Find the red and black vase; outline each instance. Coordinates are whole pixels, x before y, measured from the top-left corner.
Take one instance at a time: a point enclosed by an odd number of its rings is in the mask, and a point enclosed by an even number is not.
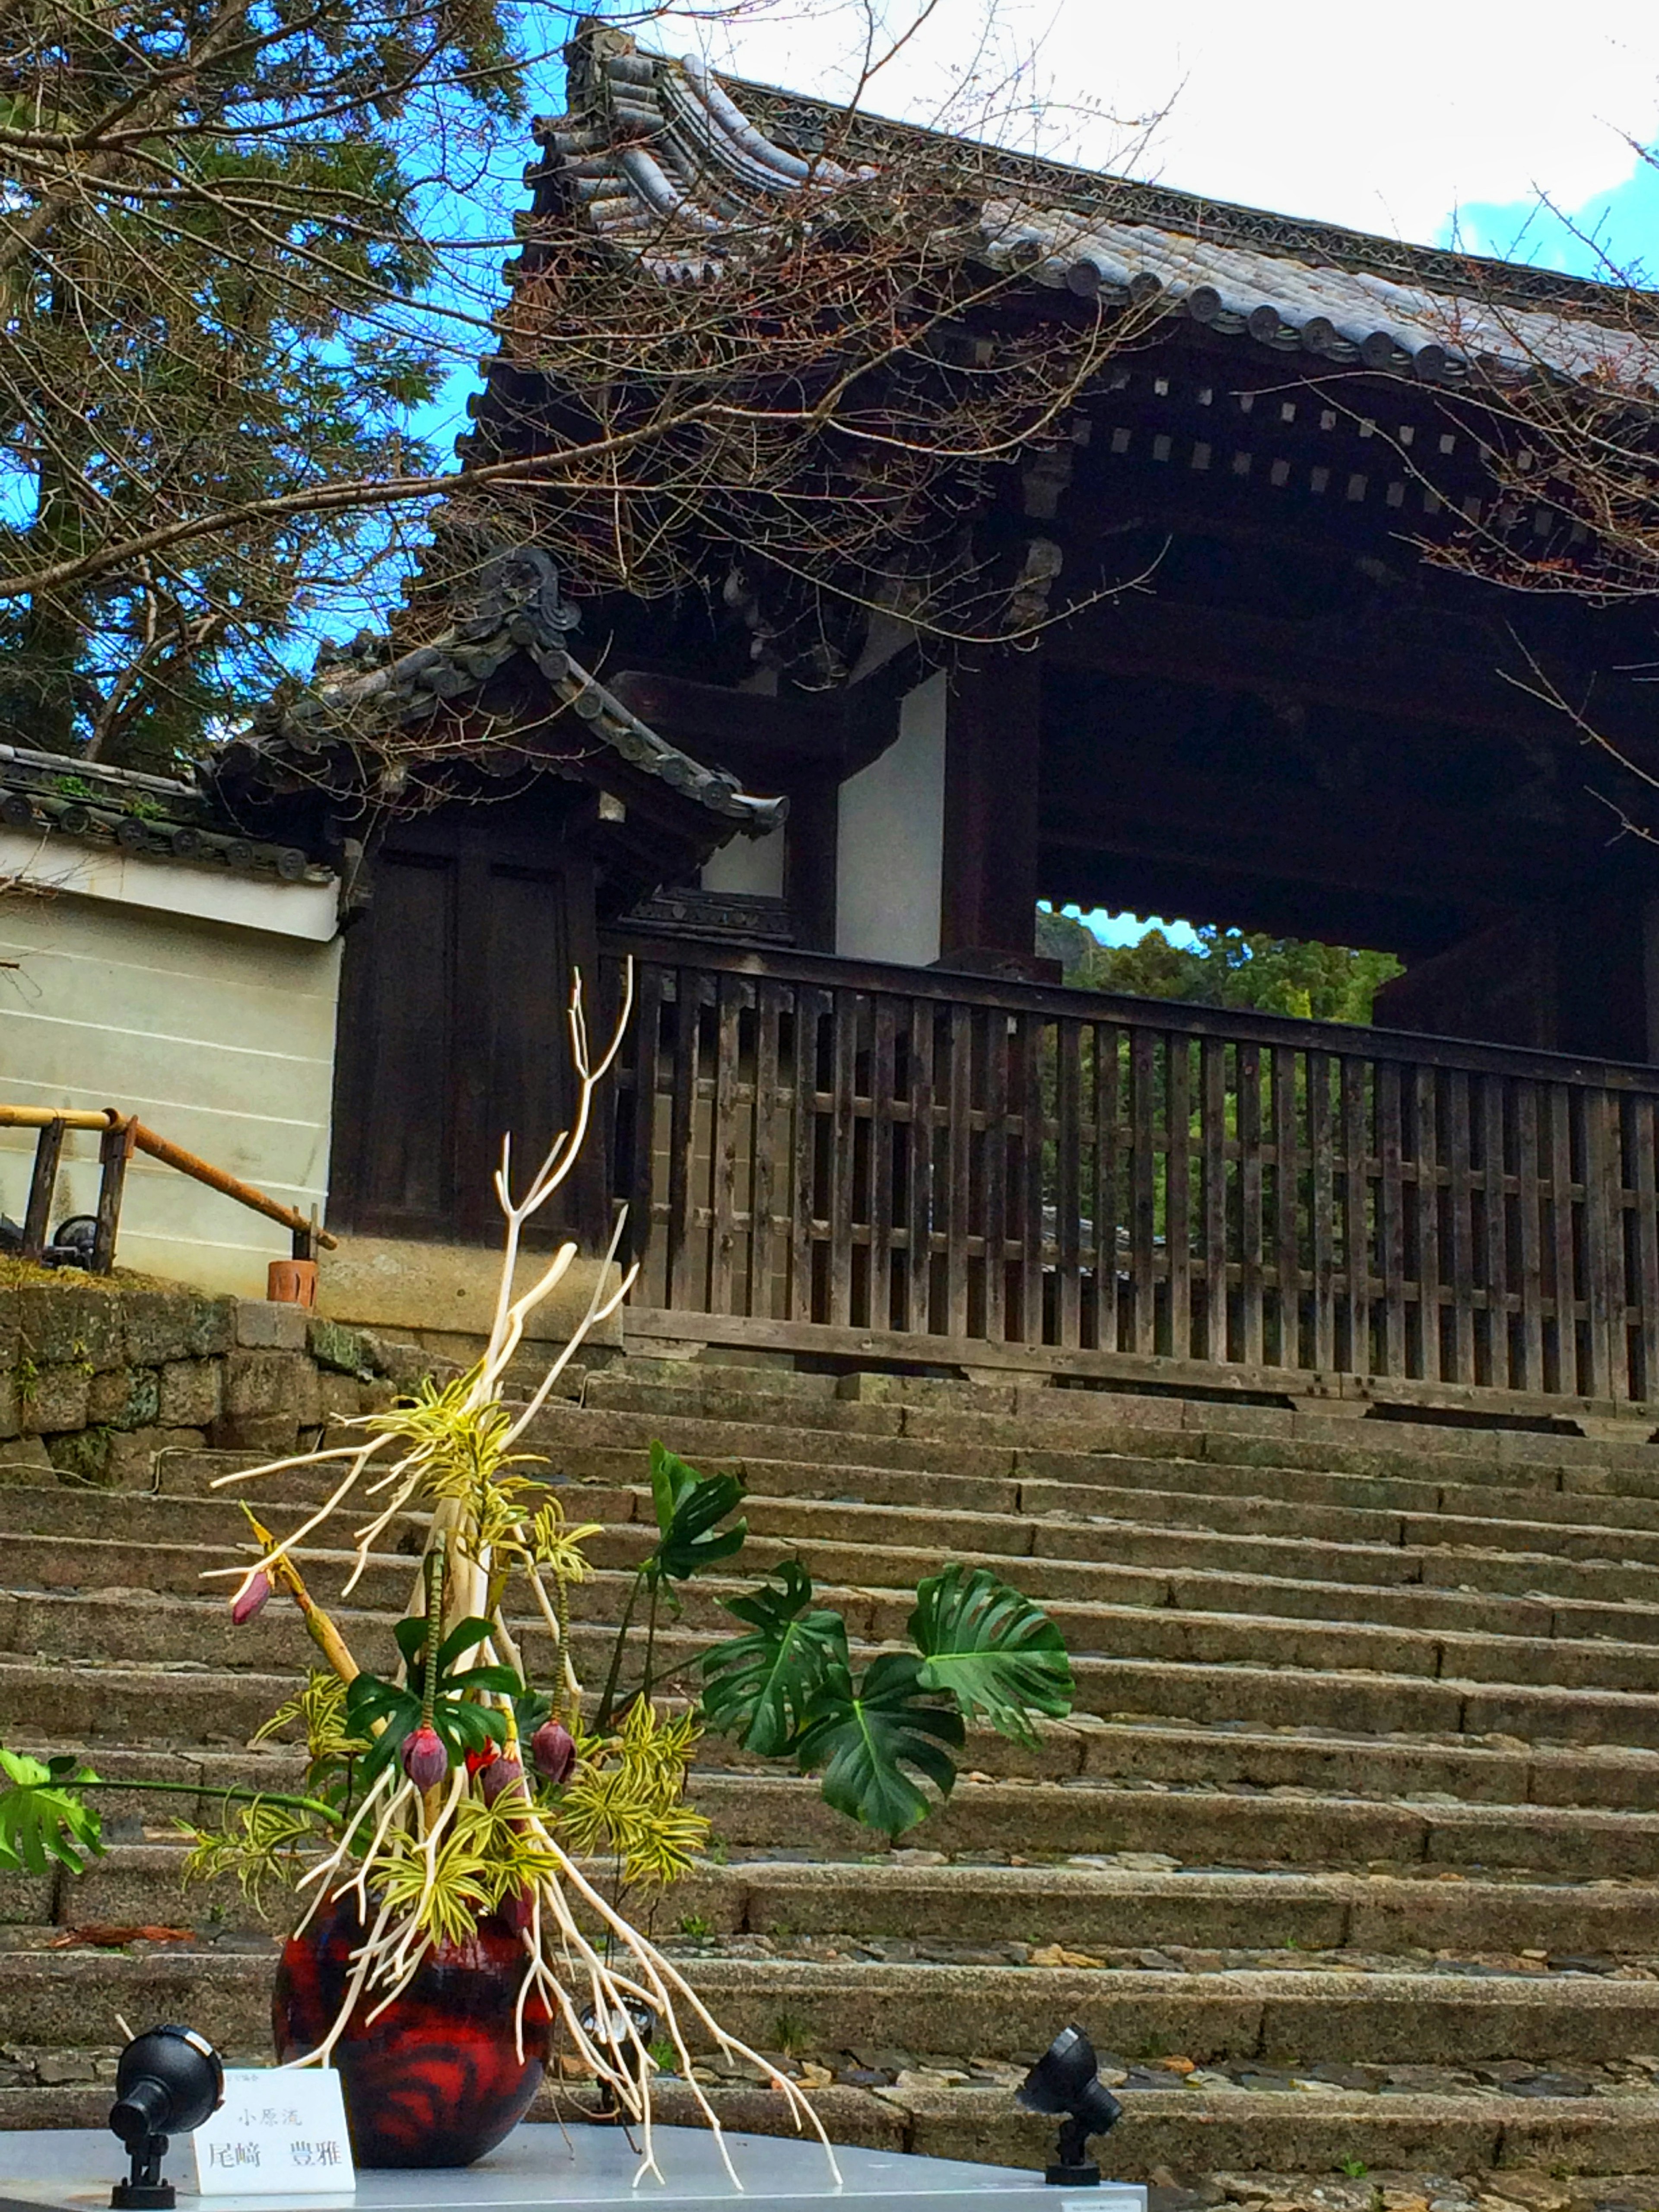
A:
[[[467,1942],[434,1946],[404,1991],[371,2021],[380,1997],[362,1996],[334,2051],[356,2163],[362,2167],[457,2167],[469,2166],[499,2144],[523,2118],[543,2078],[550,2048],[551,2015],[538,1993],[525,2003],[521,2058],[515,2028],[518,1997],[528,1962],[523,1944],[498,1916],[484,1916]],[[284,1946],[273,1995],[273,2024],[279,2063],[300,2058],[323,2043],[346,1999],[353,1954],[364,1937],[353,1899],[337,1899]]]

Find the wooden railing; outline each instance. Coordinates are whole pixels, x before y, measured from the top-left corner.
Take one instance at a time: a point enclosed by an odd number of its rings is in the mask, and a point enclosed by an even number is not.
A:
[[[617,1106],[613,1163],[643,1271],[634,1302],[666,1316],[725,1317],[751,1341],[922,1356],[1006,1364],[1012,1353],[1083,1372],[1164,1372],[1452,1401],[1470,1390],[1613,1405],[1659,1400],[1659,1071],[1287,1019],[617,933],[638,961],[638,1012]]]

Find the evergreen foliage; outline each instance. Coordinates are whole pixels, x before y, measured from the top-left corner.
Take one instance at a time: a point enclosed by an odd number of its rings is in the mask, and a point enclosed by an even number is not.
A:
[[[1161,928],[1152,928],[1136,945],[1103,945],[1081,921],[1065,914],[1038,910],[1036,946],[1041,956],[1060,960],[1067,983],[1085,989],[1264,1012],[1322,1021],[1369,1024],[1376,992],[1404,969],[1389,952],[1346,948],[1206,925],[1196,929],[1197,945],[1176,945]]]

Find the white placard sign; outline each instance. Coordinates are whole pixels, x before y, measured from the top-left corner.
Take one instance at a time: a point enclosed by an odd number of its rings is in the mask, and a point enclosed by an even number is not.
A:
[[[224,2103],[192,2136],[198,2188],[203,2196],[261,2196],[340,2193],[355,2188],[355,2179],[338,2071],[317,2068],[297,2069],[226,2069]]]

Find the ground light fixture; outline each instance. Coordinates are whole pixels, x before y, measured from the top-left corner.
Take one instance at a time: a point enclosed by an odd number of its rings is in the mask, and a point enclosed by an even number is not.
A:
[[[1080,2028],[1073,2025],[1061,2031],[1016,2093],[1016,2101],[1026,2109],[1046,2116],[1063,2117],[1058,2137],[1055,2162],[1045,2168],[1048,2184],[1076,2187],[1098,2185],[1102,2179],[1100,2166],[1085,2159],[1089,2138],[1107,2133],[1121,2117],[1122,2106],[1098,2078],[1098,2062],[1091,2042]]]
[[[165,2025],[143,2033],[128,2043],[118,2060],[115,2100],[108,2124],[130,2155],[131,2175],[113,2186],[110,2203],[120,2212],[171,2212],[176,2203],[173,2184],[161,2179],[160,2167],[172,2136],[190,2133],[203,2124],[224,2100],[223,2066],[218,2053],[206,2039],[185,2026]]]

